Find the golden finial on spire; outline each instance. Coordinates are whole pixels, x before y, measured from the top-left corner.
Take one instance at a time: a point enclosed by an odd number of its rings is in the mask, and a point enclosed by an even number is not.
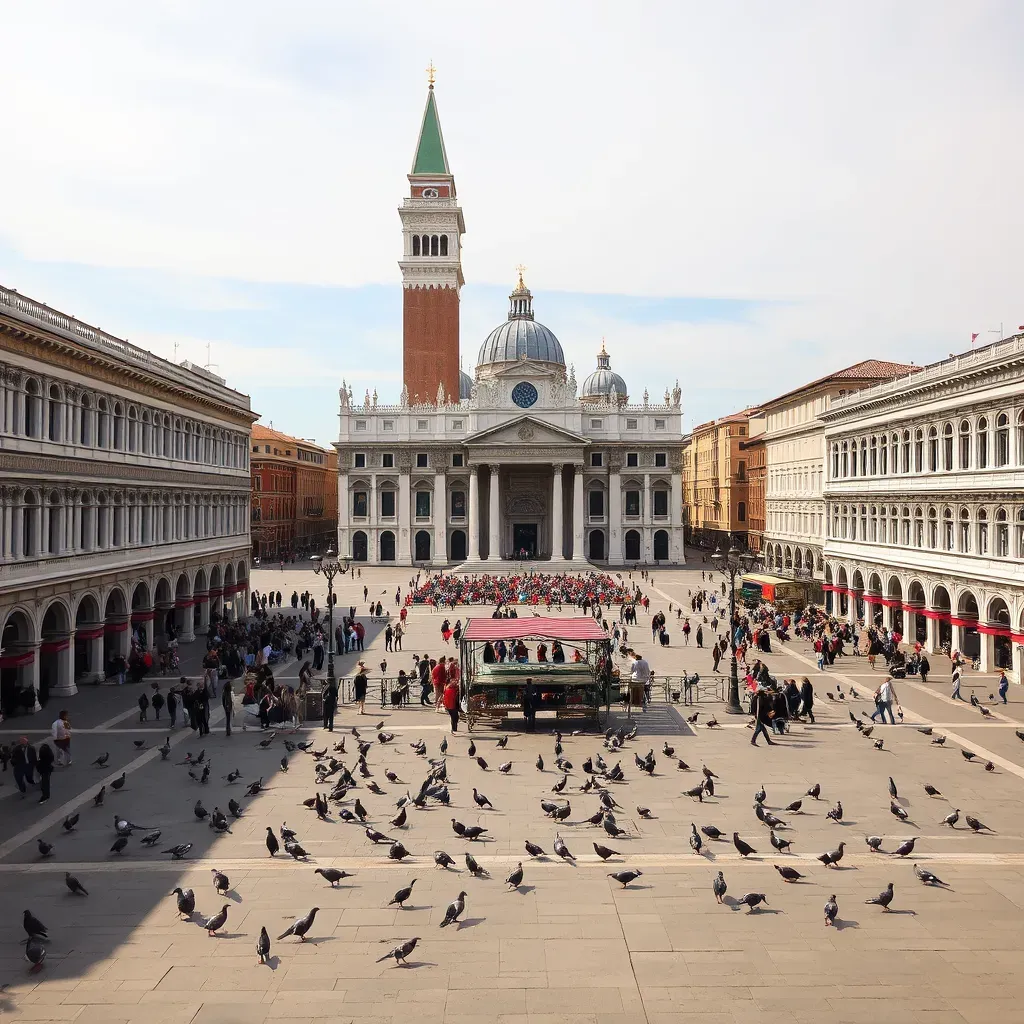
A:
[[[524,265],[519,263],[516,268],[518,275],[518,290],[525,290],[526,287],[524,283],[524,274],[528,268]]]
[[[431,59],[426,70],[428,77],[428,84],[430,89],[433,89],[435,81],[436,69]]]
[[[607,354],[606,350],[605,339],[602,335],[601,344],[601,349],[599,355],[606,356]]]

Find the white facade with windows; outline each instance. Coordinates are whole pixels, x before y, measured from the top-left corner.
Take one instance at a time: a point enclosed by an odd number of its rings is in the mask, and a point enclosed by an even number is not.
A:
[[[532,297],[520,279],[507,322],[492,331],[481,347],[475,379],[465,378],[462,400],[410,407],[405,390],[398,405],[381,405],[369,392],[358,406],[344,384],[340,393],[338,552],[372,564],[424,564],[494,569],[524,560],[541,560],[558,569],[588,565],[679,564],[683,562],[681,431],[681,391],[666,392],[663,403],[628,404],[622,378],[611,372],[603,345],[595,372],[584,382],[581,395],[554,334],[533,319]]]
[[[127,654],[131,625],[139,626],[151,648],[173,619],[186,641],[208,624],[210,611],[244,612],[249,546],[248,398],[227,388],[219,377],[190,364],[175,365],[12,291],[0,288],[0,623],[0,683],[5,711],[24,703],[43,686],[53,695],[74,693],[76,682],[102,680],[112,652]]]
[[[949,646],[979,659],[983,670],[1005,668],[1021,680],[1021,646],[1024,642],[1024,334],[923,368],[912,376],[835,401],[823,416],[826,450],[826,505],[825,584],[839,613],[871,618],[878,615],[935,651]]]

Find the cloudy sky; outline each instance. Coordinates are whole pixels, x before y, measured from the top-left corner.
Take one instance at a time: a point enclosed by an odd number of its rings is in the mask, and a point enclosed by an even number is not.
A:
[[[335,436],[339,380],[397,399],[401,378],[400,204],[423,108],[428,59],[438,67],[437,96],[446,145],[466,217],[461,353],[469,369],[485,334],[504,319],[516,263],[525,263],[538,317],[556,332],[582,380],[603,337],[634,398],[681,381],[688,424],[730,412],[867,356],[927,363],[1024,325],[1021,201],[1024,7],[1016,2],[653,2],[476,2],[358,4],[337,0],[22,4],[0,0],[6,39],[0,73],[5,119],[0,176],[0,282],[166,356],[212,363],[278,429],[327,442]]]

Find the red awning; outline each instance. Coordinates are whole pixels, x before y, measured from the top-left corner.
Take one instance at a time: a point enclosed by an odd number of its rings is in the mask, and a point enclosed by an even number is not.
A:
[[[571,618],[531,616],[517,619],[491,618],[472,618],[467,621],[462,640],[487,641],[529,639],[555,639],[573,642],[609,640],[609,634],[590,616]]]

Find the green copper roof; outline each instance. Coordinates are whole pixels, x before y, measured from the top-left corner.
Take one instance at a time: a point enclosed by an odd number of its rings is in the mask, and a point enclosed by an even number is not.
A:
[[[446,156],[437,111],[433,88],[430,88],[424,113],[412,171],[413,174],[450,174]]]

